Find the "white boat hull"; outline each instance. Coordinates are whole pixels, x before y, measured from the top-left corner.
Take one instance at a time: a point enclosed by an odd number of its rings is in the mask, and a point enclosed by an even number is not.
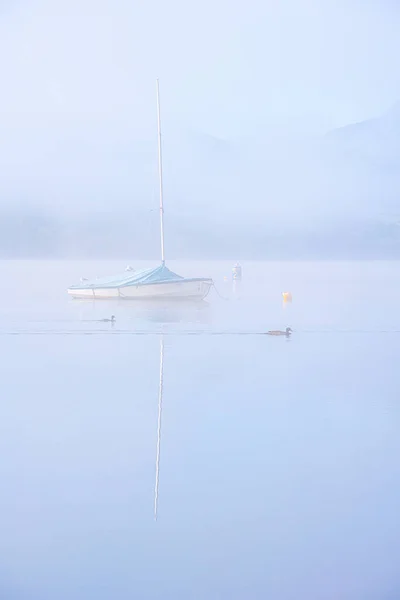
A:
[[[192,300],[203,300],[208,294],[213,283],[211,279],[188,280],[132,286],[127,286],[108,288],[72,288],[68,289],[68,294],[74,298],[79,299],[97,300],[104,299],[163,299]]]

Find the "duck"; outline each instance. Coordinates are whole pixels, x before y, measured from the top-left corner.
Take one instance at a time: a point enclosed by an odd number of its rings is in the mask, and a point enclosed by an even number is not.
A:
[[[291,335],[292,331],[293,330],[289,327],[287,327],[285,331],[281,330],[271,330],[265,333],[268,335],[277,336],[284,336],[288,337]]]
[[[100,322],[109,322],[114,323],[116,319],[114,315],[112,315],[110,319],[108,318],[101,319]]]

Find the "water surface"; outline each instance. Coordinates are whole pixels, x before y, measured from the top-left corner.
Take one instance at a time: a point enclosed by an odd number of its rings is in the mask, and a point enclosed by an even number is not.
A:
[[[273,598],[278,600],[373,599],[396,598],[399,591],[398,558],[400,554],[399,413],[398,409],[400,321],[398,314],[400,291],[398,263],[243,263],[243,285],[233,293],[231,284],[223,281],[232,265],[228,263],[172,263],[168,266],[185,275],[214,276],[217,289],[203,305],[140,305],[130,302],[81,302],[68,299],[64,289],[82,276],[107,275],[126,266],[114,263],[18,262],[1,262],[0,339],[1,364],[0,475],[0,597],[7,599],[52,600],[175,599],[239,600]],[[158,515],[154,521],[154,499],[161,336],[164,341],[164,381]],[[295,330],[292,338],[269,338],[259,333],[289,325]],[[283,305],[281,291],[292,291],[293,303]],[[115,327],[98,320],[116,314]]]

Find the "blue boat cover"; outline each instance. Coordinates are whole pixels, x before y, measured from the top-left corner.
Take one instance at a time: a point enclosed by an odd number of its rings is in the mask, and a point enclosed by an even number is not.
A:
[[[79,284],[71,286],[70,289],[82,289],[117,288],[131,286],[137,286],[178,281],[199,281],[200,279],[196,278],[188,279],[184,278],[168,269],[164,264],[155,268],[136,271],[125,271],[123,274],[91,280],[86,280]]]

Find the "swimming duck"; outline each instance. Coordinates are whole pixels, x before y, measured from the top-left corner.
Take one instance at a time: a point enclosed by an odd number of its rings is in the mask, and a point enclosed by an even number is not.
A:
[[[112,314],[111,319],[107,318],[101,319],[100,322],[109,322],[114,323],[116,319],[114,315],[113,316]]]
[[[267,335],[280,336],[284,336],[288,337],[291,335],[292,331],[293,330],[289,327],[287,327],[285,331],[279,330],[273,330],[266,332]]]

